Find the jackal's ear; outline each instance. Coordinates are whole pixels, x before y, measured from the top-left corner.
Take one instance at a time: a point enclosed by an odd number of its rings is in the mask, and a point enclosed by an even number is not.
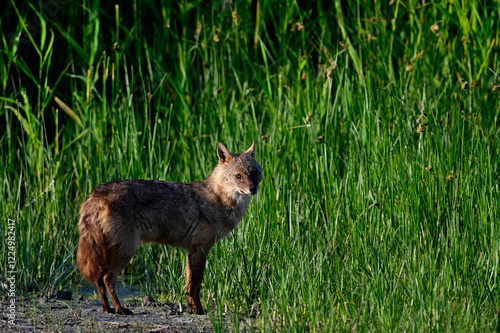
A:
[[[250,147],[246,152],[245,150],[245,153],[251,155],[253,157],[255,157],[255,141],[253,141],[252,145]]]
[[[224,163],[229,162],[234,159],[232,155],[222,143],[219,143],[218,146],[217,150],[217,154],[219,158],[219,163]]]

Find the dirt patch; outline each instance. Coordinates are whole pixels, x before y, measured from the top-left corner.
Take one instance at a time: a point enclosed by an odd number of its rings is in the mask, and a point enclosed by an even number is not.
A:
[[[0,317],[0,331],[31,332],[180,332],[214,332],[213,326],[207,315],[196,315],[188,314],[185,309],[173,304],[158,304],[147,297],[132,304],[125,302],[124,306],[133,311],[135,315],[125,316],[113,314],[103,314],[99,301],[78,299],[74,300],[51,300],[47,301],[41,298],[26,298],[16,301],[15,326],[12,326],[5,310],[10,303],[3,301]],[[225,332],[231,328],[222,326]]]

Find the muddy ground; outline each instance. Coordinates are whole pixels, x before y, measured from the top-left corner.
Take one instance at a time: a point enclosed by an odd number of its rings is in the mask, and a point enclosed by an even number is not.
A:
[[[159,304],[150,298],[145,297],[141,300],[136,300],[131,304],[124,301],[124,306],[135,313],[130,316],[124,316],[113,314],[104,314],[98,300],[78,298],[70,300],[58,299],[47,299],[43,297],[25,297],[16,300],[15,327],[10,324],[7,315],[9,301],[2,301],[2,310],[0,314],[0,332],[10,331],[21,332],[180,332],[215,332],[208,315],[192,315],[187,313],[185,307],[169,303]],[[220,324],[221,331],[232,331],[230,325],[225,323]]]

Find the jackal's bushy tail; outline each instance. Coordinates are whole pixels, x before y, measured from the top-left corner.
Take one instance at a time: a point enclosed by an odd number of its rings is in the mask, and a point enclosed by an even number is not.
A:
[[[108,243],[106,238],[98,223],[99,217],[99,213],[90,214],[85,211],[85,206],[83,206],[79,223],[80,238],[79,241],[77,255],[77,265],[85,278],[91,282],[95,283],[105,275],[108,268],[107,257]]]

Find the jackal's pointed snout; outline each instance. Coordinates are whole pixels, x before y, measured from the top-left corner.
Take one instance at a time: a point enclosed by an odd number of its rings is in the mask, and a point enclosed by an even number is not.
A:
[[[258,190],[257,186],[251,186],[249,189],[250,192],[252,196],[256,194]]]

